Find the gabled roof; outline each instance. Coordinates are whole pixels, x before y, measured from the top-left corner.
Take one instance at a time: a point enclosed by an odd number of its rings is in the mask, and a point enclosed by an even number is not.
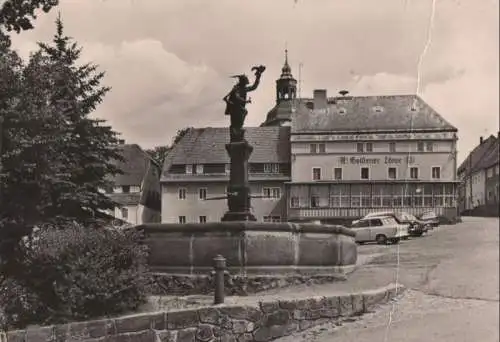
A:
[[[457,129],[448,122],[417,95],[398,95],[396,96],[356,96],[328,98],[328,103],[325,110],[317,109],[310,109],[306,107],[306,102],[314,102],[314,99],[302,99],[297,107],[297,112],[292,117],[292,134],[320,132],[351,132],[400,131],[457,131]]]
[[[469,174],[480,170],[487,167],[485,162],[494,161],[495,157],[494,152],[496,148],[498,150],[498,145],[499,141],[494,135],[490,135],[490,136],[472,150],[467,157],[461,164],[458,169],[458,173],[466,172]],[[497,159],[498,157],[498,152],[497,153]]]
[[[229,157],[225,149],[225,144],[229,143],[229,128],[218,128],[208,127],[190,129],[172,149],[165,158],[162,175],[168,171],[172,165],[201,164],[227,164],[230,162]],[[255,163],[290,163],[290,127],[245,127],[245,138],[253,147],[253,151],[248,162]]]
[[[150,163],[158,164],[137,144],[125,144],[119,146],[124,160],[123,162],[118,162],[118,167],[122,170],[123,174],[116,175],[113,179],[115,185],[120,186],[128,185],[132,186],[141,184],[144,178]]]
[[[497,137],[496,141],[486,154],[479,164],[479,168],[483,168],[485,169],[495,165],[499,164],[500,141]]]

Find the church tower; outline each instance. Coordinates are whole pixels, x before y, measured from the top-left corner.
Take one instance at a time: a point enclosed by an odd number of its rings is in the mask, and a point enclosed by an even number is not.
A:
[[[293,111],[297,98],[297,81],[293,76],[288,61],[288,51],[285,49],[285,59],[280,78],[276,80],[276,106],[268,112],[265,122],[262,123],[261,126],[282,126],[289,125]]]

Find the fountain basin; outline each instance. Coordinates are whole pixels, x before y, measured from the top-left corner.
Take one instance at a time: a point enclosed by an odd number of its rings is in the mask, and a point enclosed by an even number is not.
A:
[[[354,268],[357,258],[357,251],[354,239],[355,233],[343,226],[308,223],[272,223],[250,222],[216,222],[201,224],[145,224],[135,227],[145,232],[145,240],[150,249],[149,266],[152,272],[180,275],[209,275],[213,268],[213,258],[219,254],[225,257],[229,273],[233,276],[261,276],[292,275],[308,276],[346,274]]]

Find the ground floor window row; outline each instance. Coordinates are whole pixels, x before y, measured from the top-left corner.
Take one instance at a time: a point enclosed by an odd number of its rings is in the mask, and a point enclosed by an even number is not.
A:
[[[387,167],[387,173],[386,177],[390,180],[395,180],[399,178],[406,179],[407,175],[412,180],[418,180],[422,176],[419,167],[410,167],[408,174],[398,175],[398,167]],[[312,167],[312,180],[318,181],[326,179],[322,171],[322,167]],[[371,180],[370,168],[361,166],[359,170],[359,180]],[[430,168],[430,174],[431,178],[437,180],[441,178],[441,166],[434,166]],[[333,170],[333,180],[343,180],[343,167],[335,167]]]
[[[406,207],[410,206],[421,207],[456,207],[456,201],[455,188],[453,183],[443,184],[438,184],[333,184],[311,185],[291,185],[289,192],[289,206],[292,208],[347,208],[352,207],[356,208],[363,207]]]
[[[273,216],[263,216],[262,221],[263,222],[281,222],[282,218],[281,216],[271,215]],[[189,222],[192,223],[207,223],[207,216],[198,216],[198,221],[194,222]],[[183,224],[189,223],[188,222],[187,217],[185,216],[178,216],[178,223]]]
[[[281,188],[279,187],[263,187],[261,197],[273,200],[278,200],[282,197]],[[198,188],[198,194],[197,199],[203,201],[207,199],[208,188]],[[188,195],[187,189],[183,187],[178,188],[178,196],[177,196],[179,200],[185,200],[188,198],[187,193]],[[226,190],[227,194],[229,191],[227,188]]]

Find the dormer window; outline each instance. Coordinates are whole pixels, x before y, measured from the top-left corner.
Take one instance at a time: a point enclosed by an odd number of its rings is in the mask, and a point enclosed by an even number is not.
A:
[[[279,173],[279,164],[273,163],[266,163],[268,164],[264,164],[264,173]]]
[[[373,111],[376,112],[383,112],[383,107],[379,106],[375,106],[374,108],[373,106]]]
[[[340,115],[345,115],[347,111],[346,110],[345,108],[340,108],[339,107],[338,112]]]

